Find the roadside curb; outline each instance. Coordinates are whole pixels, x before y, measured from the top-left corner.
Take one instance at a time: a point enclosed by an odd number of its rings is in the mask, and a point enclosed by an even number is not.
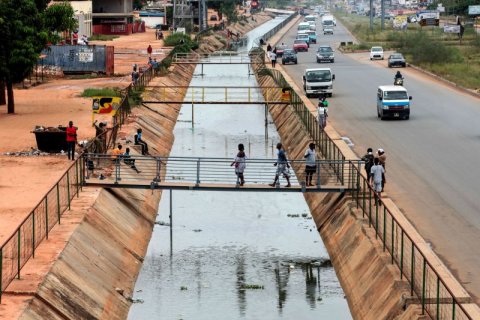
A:
[[[433,73],[415,65],[408,63],[407,62],[407,66],[410,67],[415,70],[425,74],[438,80],[451,87],[461,91],[470,95],[477,98],[480,98],[480,88],[478,93],[473,90],[459,85],[443,77]]]

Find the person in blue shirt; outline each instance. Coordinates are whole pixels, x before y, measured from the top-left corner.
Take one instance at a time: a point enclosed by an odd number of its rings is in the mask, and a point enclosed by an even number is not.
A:
[[[142,149],[142,155],[149,155],[148,146],[148,144],[143,140],[142,139],[142,130],[140,127],[138,130],[137,128],[137,133],[135,137],[135,144],[137,145],[141,145]]]
[[[278,153],[277,162],[273,165],[277,167],[277,169],[274,181],[270,186],[275,187],[279,178],[280,174],[281,176],[282,174],[287,181],[287,185],[284,187],[291,187],[290,180],[290,174],[289,170],[290,166],[287,159],[285,151],[281,143],[278,143],[276,147],[278,151]]]

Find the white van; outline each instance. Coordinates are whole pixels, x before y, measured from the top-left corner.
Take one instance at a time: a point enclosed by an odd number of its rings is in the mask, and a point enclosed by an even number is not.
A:
[[[333,93],[333,81],[335,80],[335,76],[332,72],[330,68],[316,68],[312,69],[305,69],[303,77],[303,86],[306,96],[308,97],[316,95],[320,96],[325,95],[332,97]]]
[[[310,24],[307,22],[301,22],[303,23],[299,23],[298,27],[298,31],[299,31],[306,30],[304,31],[310,30]]]
[[[386,86],[379,86],[377,93],[377,116],[383,120],[384,119],[389,117],[392,118],[402,118],[408,121],[410,114],[410,100],[412,100],[412,96],[408,96],[407,90],[403,86],[393,85]]]

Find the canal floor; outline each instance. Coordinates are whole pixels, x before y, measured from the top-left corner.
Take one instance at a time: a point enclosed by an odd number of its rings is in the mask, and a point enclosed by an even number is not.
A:
[[[170,251],[169,192],[164,190],[160,204],[157,221],[142,269],[136,284],[133,303],[128,319],[351,319],[347,303],[334,270],[329,263],[328,255],[314,224],[303,196],[295,193],[268,192],[260,193],[232,192],[172,191],[173,229],[173,251]],[[274,146],[280,139],[270,118],[266,139],[263,106],[227,105],[195,106],[195,125],[193,130],[191,120],[191,105],[184,105],[174,131],[175,141],[170,156],[226,157],[234,159],[238,143],[244,143],[248,158],[276,158]],[[204,67],[205,76],[193,78],[191,85],[252,86],[258,85],[246,65],[209,65]],[[277,18],[248,33],[249,39],[255,39],[279,23],[282,18]],[[272,182],[275,173],[272,160]],[[248,184],[248,166],[245,175]]]

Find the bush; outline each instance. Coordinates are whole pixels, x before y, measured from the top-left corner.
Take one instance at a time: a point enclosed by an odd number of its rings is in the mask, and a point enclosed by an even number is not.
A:
[[[182,33],[177,32],[179,33],[174,33],[168,36],[164,39],[164,42],[166,46],[171,46],[173,47],[182,44],[188,44],[192,42],[192,41],[189,35]]]
[[[119,88],[86,88],[81,95],[81,97],[89,97],[100,96],[117,97],[121,97],[121,93]]]
[[[454,63],[459,63],[463,62],[463,58],[458,48],[446,45],[439,41],[432,40],[425,32],[420,31],[413,33],[395,33],[395,35],[389,35],[390,39],[395,42],[399,52],[409,56],[412,62],[416,64]]]

